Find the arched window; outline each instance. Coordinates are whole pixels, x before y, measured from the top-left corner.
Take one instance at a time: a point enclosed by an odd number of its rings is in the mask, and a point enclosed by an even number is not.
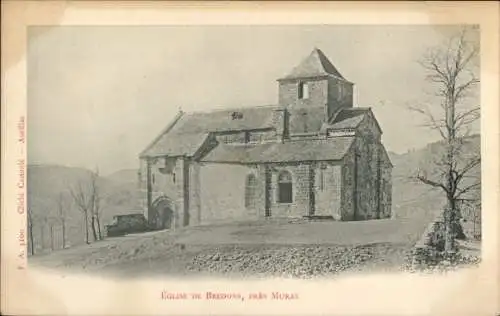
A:
[[[251,208],[255,208],[256,194],[256,178],[254,174],[250,174],[246,176],[245,191],[245,207],[251,209]]]
[[[293,199],[293,190],[292,179],[291,174],[287,171],[281,171],[278,176],[278,202],[281,203],[292,203]]]

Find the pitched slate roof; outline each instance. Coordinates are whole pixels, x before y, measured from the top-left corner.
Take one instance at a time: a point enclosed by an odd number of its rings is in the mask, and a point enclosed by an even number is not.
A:
[[[197,112],[187,113],[179,121],[171,132],[186,134],[228,131],[234,131],[252,129],[264,129],[274,127],[272,122],[273,114],[278,107],[276,106],[262,106],[256,107],[230,109],[224,109],[207,112]],[[233,120],[233,114],[237,116]]]
[[[371,111],[370,108],[348,108],[342,109],[327,123],[324,122],[324,107],[307,107],[302,108],[290,108],[289,128],[291,134],[312,133],[321,131],[324,126],[330,129],[356,129],[365,117]]]
[[[209,112],[200,112],[182,113],[176,117],[170,125],[141,153],[141,157],[152,156],[171,155],[169,156],[193,155],[196,151],[206,140],[210,132],[216,132],[235,131],[253,129],[265,129],[274,127],[273,117],[277,106],[263,106],[247,108],[227,109],[216,110]]]
[[[288,162],[311,161],[339,160],[343,158],[351,146],[355,138],[353,137],[335,137],[337,138],[325,139],[291,141],[283,143],[272,143],[250,144],[240,145],[242,144],[221,144],[214,149],[201,160],[207,162],[213,162],[242,163],[246,164],[257,163]]]
[[[181,156],[185,155],[190,156],[194,155],[197,151],[208,139],[209,133],[191,134],[165,134],[154,143],[154,145],[142,153],[141,156],[154,157],[167,155],[172,156]]]
[[[345,79],[320,49],[316,48],[310,53],[310,55],[303,60],[299,65],[292,69],[291,73],[281,79],[288,79],[307,78],[321,76],[327,76],[329,75],[345,80]]]
[[[332,118],[328,125],[328,128],[333,129],[354,129],[358,127],[367,114],[371,111],[370,108],[347,108],[341,110],[334,116]]]

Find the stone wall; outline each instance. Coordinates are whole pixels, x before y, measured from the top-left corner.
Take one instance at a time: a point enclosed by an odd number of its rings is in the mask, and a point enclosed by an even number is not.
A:
[[[356,174],[355,185],[356,185],[355,196],[355,219],[373,219],[390,217],[392,185],[391,184],[391,176],[392,168],[389,161],[384,155],[382,144],[380,143],[381,134],[372,115],[369,113],[361,124],[358,131],[358,136],[355,143],[355,147],[357,168],[354,173]]]
[[[191,223],[205,224],[230,220],[241,220],[262,218],[266,216],[265,210],[266,196],[265,190],[266,172],[269,172],[269,212],[271,217],[283,217],[298,218],[310,214],[312,206],[315,215],[322,215],[331,216],[337,220],[341,220],[341,167],[335,163],[313,164],[308,163],[284,165],[280,164],[272,165],[267,168],[263,165],[255,166],[248,166],[233,164],[204,163],[199,165],[195,164],[191,165],[192,170],[198,169],[197,174],[192,171],[190,205]],[[293,197],[291,203],[279,203],[278,198],[278,174],[285,169],[292,175],[292,191]],[[254,208],[248,209],[245,205],[245,191],[246,177],[251,173],[255,175],[256,180]],[[314,192],[315,204],[311,205],[311,192]],[[320,185],[321,171],[323,173],[324,185]],[[194,219],[199,215],[199,220]]]
[[[393,167],[388,159],[385,154],[382,154],[380,164],[380,198],[380,214],[381,218],[388,218],[392,217],[392,171]],[[384,150],[383,148],[380,148],[380,152]]]
[[[200,175],[200,162],[191,162],[189,169],[190,186],[189,193],[189,197],[190,205],[189,209],[190,219],[189,225],[194,226],[192,225],[197,225],[201,224],[201,197],[200,193],[201,188]]]
[[[392,200],[392,167],[380,142],[381,135],[371,114],[365,121],[361,123],[353,148],[348,152],[344,158],[344,164],[342,168],[342,186],[341,199],[342,220],[359,220],[383,218],[388,218],[391,216]]]
[[[356,178],[355,197],[355,219],[362,220],[376,218],[378,210],[378,179],[377,175],[378,161],[378,147],[365,138],[358,137],[355,144],[356,160],[356,169],[354,173]]]
[[[148,197],[147,193],[148,187],[148,167],[149,173],[151,196],[149,203],[153,204],[157,199],[165,197],[172,202],[172,209],[176,218],[175,225],[179,227],[184,226],[189,224],[190,217],[188,213],[183,211],[189,209],[189,198],[185,198],[189,188],[189,180],[184,182],[189,166],[189,161],[183,158],[169,157],[171,158],[160,157],[149,160],[149,167],[146,159],[141,159],[140,172],[140,190],[144,193],[140,203],[144,209],[145,216],[149,219],[153,217],[153,209],[148,207]]]
[[[223,133],[216,135],[216,140],[221,143],[244,143],[245,141],[245,133],[243,132],[235,132],[233,133]]]
[[[341,176],[342,170],[342,166],[337,163],[329,162],[321,162],[315,165],[315,173],[316,175],[314,184],[315,200],[315,215],[324,216],[331,216],[336,220],[342,220],[341,211],[341,205],[342,181]]]
[[[328,109],[327,114],[330,118],[338,109],[343,108],[348,108],[353,107],[353,84],[344,81],[331,78],[328,83]]]
[[[427,227],[419,241],[415,245],[411,257],[411,263],[412,267],[417,269],[435,265],[441,260],[441,252],[444,248],[444,238],[443,234],[444,230],[443,226],[444,222],[443,212],[441,211]]]
[[[249,132],[249,141],[251,142],[255,142],[259,143],[260,142],[273,141],[278,140],[278,136],[275,130],[272,130],[268,131],[253,131]]]
[[[353,106],[353,84],[345,81],[333,78],[329,78],[325,79],[321,78],[317,78],[313,79],[301,79],[281,81],[279,87],[279,105],[286,106],[290,105],[299,107],[304,106],[319,106],[317,105],[327,106],[326,115],[330,117],[340,108],[348,108]],[[307,99],[299,99],[298,94],[299,84],[302,82],[308,84],[309,96]]]
[[[252,172],[256,177],[257,184],[263,187],[264,181],[257,167],[253,167],[235,164],[203,163],[199,165],[200,211],[200,224],[207,224],[235,220],[256,219],[259,215],[259,210],[263,210],[263,200],[258,200],[254,209],[245,209],[245,186],[247,175]]]
[[[221,133],[216,135],[215,138],[218,142],[227,144],[230,143],[240,143],[257,142],[272,141],[277,140],[278,136],[275,130],[254,130],[252,131],[237,131],[229,133]]]
[[[279,87],[279,104],[283,106],[311,106],[326,105],[328,101],[328,81],[325,79],[310,79],[299,81],[300,80],[281,81]],[[306,99],[298,99],[298,94],[299,82],[303,82],[308,84],[309,93],[309,97]]]
[[[310,165],[305,163],[304,164],[282,165],[274,165],[270,168],[271,172],[270,199],[270,211],[272,217],[302,217],[310,214],[310,185],[309,178],[311,175]],[[292,203],[278,203],[278,174],[284,170],[289,171],[292,177],[293,188],[292,195],[293,193]]]
[[[355,173],[355,150],[351,149],[344,157],[344,162],[342,168],[342,173],[341,178],[342,182],[341,199],[341,220],[346,221],[354,220],[356,202],[354,201],[355,197],[355,188],[356,184]]]
[[[141,158],[139,162],[138,181],[138,188],[140,192],[140,195],[139,204],[143,212],[146,217],[148,216],[147,211],[147,163],[146,159],[142,158]]]

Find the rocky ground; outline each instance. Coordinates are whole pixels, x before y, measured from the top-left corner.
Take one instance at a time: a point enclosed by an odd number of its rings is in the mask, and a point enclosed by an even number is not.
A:
[[[195,227],[176,232],[166,231],[154,232],[109,239],[84,246],[72,248],[30,258],[29,264],[36,267],[60,271],[88,272],[117,277],[168,276],[199,277],[203,276],[246,277],[280,277],[303,278],[334,276],[344,272],[380,272],[410,270],[408,260],[414,244],[421,234],[415,227],[412,232],[408,227],[408,222],[398,221],[339,223],[258,223],[212,227]],[[477,261],[472,254],[470,259],[463,259],[469,263]]]
[[[219,274],[234,275],[288,277],[305,278],[323,276],[331,276],[344,271],[370,269],[398,269],[398,264],[390,260],[398,260],[394,256],[399,256],[407,250],[404,246],[395,247],[391,244],[374,244],[358,246],[311,245],[289,246],[231,246],[203,251],[193,257],[186,267],[188,271],[201,272],[211,272]]]
[[[266,277],[308,278],[326,276],[333,276],[345,271],[399,271],[404,265],[404,260],[411,249],[405,244],[397,245],[386,243],[347,246],[343,245],[230,245],[215,246],[162,243],[154,239],[130,247],[126,243],[114,244],[94,249],[78,256],[68,256],[65,260],[50,261],[49,255],[44,261],[41,257],[34,261],[32,265],[62,271],[88,272],[119,277],[134,277],[159,275],[170,276],[183,276]]]

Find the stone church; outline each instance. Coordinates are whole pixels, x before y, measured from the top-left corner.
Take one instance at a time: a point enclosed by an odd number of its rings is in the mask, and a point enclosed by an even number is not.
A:
[[[277,80],[279,87],[279,101],[277,105],[218,110],[206,112],[179,113],[140,155],[141,165],[139,175],[144,208],[149,222],[159,229],[221,222],[281,217],[297,218],[318,217],[341,221],[378,219],[391,217],[391,181],[392,164],[381,141],[382,130],[370,108],[353,107],[353,84],[343,77],[320,49],[315,50],[287,75]]]

